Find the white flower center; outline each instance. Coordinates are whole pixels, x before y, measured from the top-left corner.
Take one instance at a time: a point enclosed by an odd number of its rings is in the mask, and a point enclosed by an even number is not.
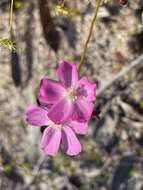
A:
[[[63,124],[57,124],[50,120],[49,121],[48,125],[53,127],[62,129],[63,128]]]
[[[62,129],[63,127],[63,125],[58,124],[54,124],[55,129],[56,128],[58,128]]]
[[[65,97],[74,102],[76,100],[77,100],[76,90],[72,87],[67,89],[65,94],[64,95]]]

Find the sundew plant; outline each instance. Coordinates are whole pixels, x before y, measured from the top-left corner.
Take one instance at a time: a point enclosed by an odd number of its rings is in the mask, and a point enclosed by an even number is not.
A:
[[[96,22],[97,16],[99,9],[103,2],[100,0],[98,0],[94,16],[91,25],[87,39],[83,49],[83,54],[82,54],[80,63],[77,65],[74,63],[70,63],[64,60],[60,63],[58,68],[56,72],[58,80],[51,80],[47,78],[43,78],[40,83],[38,93],[39,106],[31,105],[27,107],[26,112],[26,119],[29,124],[37,126],[47,126],[43,134],[40,147],[44,152],[45,154],[55,156],[58,151],[61,143],[66,154],[72,156],[78,155],[82,151],[82,147],[76,135],[77,134],[85,135],[88,131],[88,123],[91,119],[94,108],[94,102],[96,98],[96,84],[91,81],[89,81],[87,76],[80,78],[80,71],[83,65],[85,56],[88,46],[88,44],[92,35],[93,29]],[[62,4],[56,7],[56,14],[62,14],[68,16],[70,11],[65,8],[65,1],[63,1]]]
[[[91,2],[96,4],[96,6],[91,23],[88,34],[85,40],[83,40],[83,50],[81,56],[80,62],[76,64],[69,62],[63,58],[59,59],[63,59],[63,61],[59,63],[58,67],[55,71],[57,77],[53,80],[48,77],[43,77],[39,83],[37,94],[39,104],[38,105],[31,103],[26,107],[25,115],[25,119],[28,124],[39,127],[46,126],[41,138],[40,146],[41,150],[47,155],[53,156],[57,155],[59,148],[63,149],[66,154],[70,156],[74,156],[79,154],[82,150],[82,146],[77,136],[78,135],[87,135],[88,129],[88,124],[96,110],[94,104],[96,100],[96,84],[86,76],[80,76],[80,73],[85,63],[85,58],[89,44],[96,26],[97,22],[97,17],[101,6],[106,3],[109,3],[108,0],[97,0]],[[69,17],[74,13],[69,9],[65,6],[68,0],[64,0],[59,2],[54,8],[57,16],[63,16]],[[12,52],[17,50],[15,43],[11,38],[6,37],[0,39],[0,45],[10,49]],[[12,26],[13,12],[14,0],[11,0],[10,8],[9,31],[11,37],[13,32]],[[123,0],[119,0],[116,2],[123,5],[128,2]]]

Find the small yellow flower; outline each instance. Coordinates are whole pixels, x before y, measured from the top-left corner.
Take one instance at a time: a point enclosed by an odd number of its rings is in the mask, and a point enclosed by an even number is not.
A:
[[[6,38],[0,38],[0,46],[2,46],[11,50],[16,51],[17,49],[15,42],[12,42],[10,39]]]
[[[69,16],[70,14],[70,13],[69,9],[68,9],[62,5],[57,5],[55,8],[55,13],[57,16],[61,15],[65,16]]]
[[[103,4],[107,4],[109,1],[110,0],[103,0]]]

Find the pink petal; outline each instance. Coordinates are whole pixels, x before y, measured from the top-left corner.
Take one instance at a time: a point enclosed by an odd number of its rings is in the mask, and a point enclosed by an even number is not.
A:
[[[85,77],[81,78],[78,82],[78,86],[77,91],[78,96],[82,96],[87,97],[85,98],[89,101],[94,101],[96,97],[96,85],[95,83],[91,83],[88,79],[87,77]]]
[[[56,104],[52,106],[48,114],[48,117],[53,121],[56,123],[63,123],[67,120],[68,120],[72,113],[73,109],[73,105],[71,101],[64,99],[61,100]]]
[[[75,133],[83,135],[87,133],[88,129],[88,123],[87,122],[85,123],[80,123],[76,121],[70,121],[69,125],[67,126],[70,126],[72,128]]]
[[[57,127],[47,127],[44,131],[42,138],[40,148],[41,146],[41,148],[44,152],[44,153],[48,155],[55,156],[57,153],[59,149],[61,140],[61,129]]]
[[[79,99],[75,102],[74,107],[73,113],[72,116],[72,120],[75,120],[79,122],[85,122],[90,120],[93,110],[93,103],[85,101],[87,100],[85,99],[81,98],[83,99]]]
[[[72,155],[70,156],[76,155],[80,153],[82,149],[81,145],[75,134],[71,128],[66,126],[66,127],[63,128],[62,133],[62,142],[64,146],[64,149],[67,155]]]
[[[26,120],[29,124],[37,126],[43,126],[48,125],[49,119],[47,115],[49,113],[44,109],[35,105],[29,105],[26,110],[25,114],[26,118]]]
[[[52,104],[58,101],[61,97],[64,92],[65,89],[62,86],[59,82],[52,80],[50,80],[45,78],[41,80],[40,85],[38,96],[38,98],[41,104],[46,105]]]
[[[59,80],[66,88],[76,85],[76,84],[78,80],[78,74],[77,69],[75,64],[71,64],[67,62],[63,61],[65,62],[62,62],[59,66],[57,70],[57,75],[59,79]]]

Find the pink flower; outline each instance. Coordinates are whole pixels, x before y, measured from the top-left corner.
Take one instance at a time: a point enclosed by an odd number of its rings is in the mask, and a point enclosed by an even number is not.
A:
[[[40,147],[44,152],[45,154],[55,156],[57,153],[61,143],[63,144],[64,150],[65,151],[67,155],[72,155],[70,156],[76,155],[80,153],[82,149],[81,145],[78,139],[75,134],[86,134],[87,132],[87,122],[85,123],[80,123],[76,121],[72,121],[72,120],[66,122],[62,124],[57,124],[52,121],[48,118],[48,109],[43,108],[43,107],[32,105],[31,105],[27,107],[26,112],[26,119],[29,124],[37,126],[49,126],[44,131],[42,138]]]
[[[43,106],[49,107],[50,109],[48,113],[48,117],[54,122],[58,124],[60,123],[64,123],[66,121],[70,119],[80,122],[86,122],[90,120],[92,114],[93,108],[93,101],[95,100],[96,96],[96,84],[90,82],[87,78],[88,77],[82,77],[79,81],[78,78],[78,74],[77,69],[75,64],[71,64],[67,62],[62,62],[59,66],[57,70],[57,73],[58,81],[52,80],[46,78],[42,79],[40,85],[39,89],[38,98],[40,102]]]

